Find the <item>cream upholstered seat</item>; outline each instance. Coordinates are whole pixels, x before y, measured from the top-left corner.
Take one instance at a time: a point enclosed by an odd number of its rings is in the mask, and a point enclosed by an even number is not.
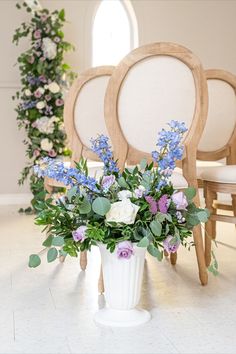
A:
[[[219,161],[205,161],[197,160],[197,177],[199,181],[200,186],[201,184],[201,174],[207,169],[205,168],[214,167],[224,166],[225,165],[225,161],[223,159]]]
[[[228,165],[226,166],[214,167],[210,167],[202,171],[201,175],[200,175],[202,180],[205,180],[220,183],[236,183],[236,165]]]
[[[138,164],[144,156],[151,162],[151,153],[155,148],[158,133],[162,128],[166,128],[166,123],[173,119],[185,122],[189,130],[184,139],[185,154],[180,166],[183,171],[183,177],[179,176],[182,186],[186,187],[186,183],[183,179],[187,180],[187,184],[197,187],[196,166],[196,150],[205,124],[207,112],[207,87],[203,69],[199,61],[191,51],[179,45],[171,43],[154,43],[135,49],[122,60],[115,69],[109,81],[105,99],[105,117],[108,131],[112,141],[115,155],[119,162],[119,167],[123,169],[125,164],[130,165]],[[207,272],[205,264],[204,253],[201,231],[200,227],[196,227],[194,231],[194,238],[201,284],[207,284]],[[171,259],[173,265],[176,261],[176,255],[172,254]],[[180,187],[180,181],[174,181],[175,187]],[[197,195],[195,202],[199,201]]]
[[[104,118],[104,101],[105,93],[108,81],[113,71],[114,67],[112,66],[101,66],[92,68],[80,74],[73,84],[68,93],[65,101],[64,114],[64,120],[65,128],[69,145],[72,151],[70,166],[74,167],[75,163],[79,161],[82,156],[88,160],[89,175],[98,177],[101,173],[103,166],[102,162],[98,158],[90,149],[90,139],[97,136],[97,134],[103,134],[108,135]],[[46,189],[51,193],[54,186],[65,187],[63,184],[59,183],[52,179],[46,179],[45,182]],[[87,257],[86,252],[82,252],[80,258],[80,264],[82,269],[85,269],[87,264]],[[64,261],[64,257],[61,257],[60,261]]]
[[[208,166],[201,170],[199,176],[203,182],[204,194],[207,208],[211,211],[211,216],[206,225],[205,242],[205,257],[207,267],[211,261],[211,238],[216,238],[216,220],[235,223],[236,219],[236,76],[228,72],[221,70],[207,70],[206,74],[208,86],[209,102],[209,109],[207,121],[199,146],[197,155],[200,160],[216,161],[225,158],[227,166]],[[235,216],[223,215],[218,215],[217,209],[233,210]],[[226,195],[231,195],[230,205],[224,201],[220,202],[220,196],[223,192]]]

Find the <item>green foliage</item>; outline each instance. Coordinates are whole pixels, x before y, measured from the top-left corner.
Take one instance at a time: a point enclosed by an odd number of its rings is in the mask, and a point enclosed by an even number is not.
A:
[[[35,268],[36,267],[40,265],[41,264],[41,260],[39,256],[35,254],[31,254],[33,255],[30,255],[29,260],[29,264],[28,262],[29,267]]]
[[[109,211],[111,207],[111,203],[110,202],[107,198],[103,197],[98,197],[93,201],[92,206],[92,208],[95,213],[102,216],[105,216],[108,211]]]
[[[80,183],[71,188],[62,199],[55,200],[51,199],[44,200],[43,196],[35,206],[37,210],[36,224],[44,226],[47,233],[47,239],[43,242],[43,246],[48,248],[47,255],[48,262],[52,262],[60,255],[69,255],[77,258],[79,251],[90,250],[93,245],[104,244],[110,252],[114,252],[118,244],[123,241],[129,241],[140,247],[145,247],[149,253],[159,261],[163,259],[164,246],[168,241],[169,247],[182,245],[189,249],[194,243],[187,240],[191,236],[193,227],[207,221],[209,216],[208,210],[197,207],[192,201],[195,195],[195,190],[189,187],[185,193],[189,202],[185,209],[179,210],[171,197],[175,191],[172,185],[166,185],[160,190],[156,187],[160,177],[152,164],[148,165],[145,159],[140,165],[130,169],[126,169],[121,173],[114,174],[115,179],[107,190],[103,189],[102,176],[97,182],[95,191],[91,191],[87,186]],[[88,175],[87,160],[82,159],[76,166],[79,172]],[[161,212],[158,202],[164,194],[166,203],[166,212]],[[218,265],[215,258],[208,270],[216,274]],[[151,197],[152,202],[157,206],[157,213],[151,210],[147,195]],[[38,266],[38,258],[32,258],[31,266]],[[122,191],[131,193],[123,193],[124,200],[120,200]],[[137,189],[141,194],[137,195]]]
[[[47,253],[47,260],[49,263],[52,262],[57,258],[58,254],[58,250],[54,247],[52,248],[50,248]]]
[[[52,156],[67,155],[70,153],[66,147],[66,137],[63,125],[63,112],[64,106],[63,95],[63,91],[68,89],[68,86],[76,76],[70,70],[69,65],[65,63],[63,58],[66,51],[73,49],[70,43],[64,41],[63,27],[65,23],[65,10],[50,12],[46,9],[32,11],[31,7],[24,2],[23,5],[15,4],[18,9],[24,8],[31,16],[28,22],[23,22],[20,27],[16,29],[13,38],[13,43],[17,46],[22,39],[27,38],[29,43],[28,47],[24,52],[20,54],[17,60],[21,77],[21,89],[17,91],[13,98],[16,103],[16,110],[18,127],[25,130],[26,138],[23,142],[26,147],[26,155],[29,161],[26,167],[23,168],[18,182],[21,186],[29,176],[30,180],[30,186],[33,198],[31,203],[32,207],[31,211],[35,209],[38,200],[43,200],[45,196],[42,179],[34,176],[32,167],[43,157]],[[43,102],[44,107],[37,106],[39,102]],[[54,84],[54,90],[50,88],[50,83]],[[50,55],[50,50],[55,52]]]

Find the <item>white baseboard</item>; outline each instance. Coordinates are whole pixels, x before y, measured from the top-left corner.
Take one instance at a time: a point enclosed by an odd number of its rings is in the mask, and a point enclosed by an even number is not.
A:
[[[17,194],[0,194],[0,205],[22,205],[29,204],[32,198],[32,194],[30,193],[21,193]]]

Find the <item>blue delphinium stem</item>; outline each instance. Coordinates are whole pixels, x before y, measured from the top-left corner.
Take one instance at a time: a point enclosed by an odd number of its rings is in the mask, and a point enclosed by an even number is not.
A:
[[[164,186],[168,184],[168,180],[176,166],[176,161],[182,159],[184,148],[181,143],[183,136],[187,129],[184,123],[172,120],[168,125],[170,126],[170,130],[163,129],[159,132],[158,136],[158,140],[156,146],[158,147],[158,151],[153,151],[152,154],[153,161],[157,163],[158,167],[157,168],[160,178],[157,188],[159,189]]]
[[[111,150],[111,147],[108,142],[109,138],[108,137],[103,135],[99,135],[96,139],[91,139],[91,148],[93,152],[97,154],[97,156],[101,159],[104,164],[104,174],[107,175],[120,172],[119,171],[116,161],[114,161],[113,154]]]
[[[64,166],[63,162],[48,158],[44,158],[40,164],[34,166],[34,173],[39,177],[47,177],[55,179],[57,181],[61,182],[67,186],[78,186],[78,188],[82,187],[86,188],[91,191],[95,192],[99,192],[99,191],[96,185],[97,183],[96,179],[85,175],[75,168],[68,168]]]

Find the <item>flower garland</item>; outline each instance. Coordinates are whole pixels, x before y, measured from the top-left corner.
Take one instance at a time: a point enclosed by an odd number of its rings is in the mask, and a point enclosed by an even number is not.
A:
[[[72,45],[64,40],[64,34],[62,30],[65,20],[65,14],[64,10],[50,12],[46,9],[42,9],[40,5],[37,1],[31,1],[27,0],[23,4],[27,11],[32,13],[31,20],[27,23],[22,23],[13,36],[13,43],[18,44],[21,38],[26,37],[30,38],[30,48],[18,57],[19,71],[20,69],[22,89],[12,98],[19,100],[16,108],[17,116],[18,126],[25,129],[28,138],[23,141],[26,146],[26,155],[30,161],[22,171],[18,182],[21,186],[30,174],[30,187],[34,197],[31,203],[34,208],[36,200],[45,198],[45,193],[43,191],[43,179],[33,175],[32,167],[43,157],[50,157],[54,158],[60,155],[69,155],[69,151],[66,147],[66,137],[63,122],[64,94],[68,87],[68,82],[70,82],[75,78],[75,74],[70,71],[70,67],[62,61],[65,52],[74,49]],[[16,8],[20,9],[21,7],[18,3]]]

